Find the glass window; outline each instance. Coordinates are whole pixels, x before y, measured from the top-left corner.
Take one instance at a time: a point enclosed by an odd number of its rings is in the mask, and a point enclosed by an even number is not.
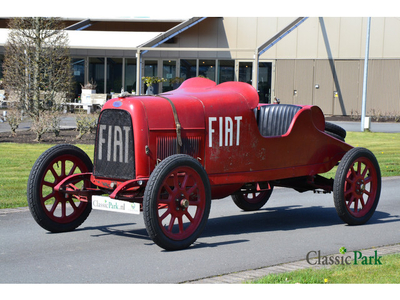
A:
[[[157,60],[147,60],[145,61],[144,70],[144,76],[147,77],[158,77],[158,64]],[[146,93],[148,88],[146,84],[144,84],[143,83],[142,88],[144,87],[144,92]],[[158,92],[158,86],[160,85],[156,85],[154,93],[157,94]]]
[[[156,60],[146,60],[145,63],[144,72],[144,76],[147,77],[153,77],[153,76],[157,77],[158,75],[158,67],[157,69],[158,64]]]
[[[136,87],[136,82],[137,80],[136,75],[137,71],[136,66],[136,59],[132,58],[133,59],[129,58],[125,60],[125,83],[124,90],[133,94],[135,93]]]
[[[3,77],[3,66],[2,68],[4,60],[4,55],[2,54],[0,54],[0,79],[4,78]]]
[[[89,82],[94,82],[97,84],[96,93],[104,93],[104,79],[105,58],[103,57],[93,57],[89,58],[89,72],[88,76]]]
[[[173,80],[176,76],[176,61],[170,60],[164,60],[163,63],[163,75],[162,77],[168,81],[162,83],[162,91],[164,92],[172,90],[176,88],[177,88],[177,86]]]
[[[271,103],[271,85],[272,67],[272,63],[270,62],[259,62],[258,84],[258,91],[259,95],[260,103]]]
[[[209,79],[215,81],[215,60],[199,60],[199,76],[204,76],[204,77]]]
[[[191,60],[181,59],[180,62],[180,77],[181,77],[185,80],[189,78],[196,77],[197,75],[196,76],[197,61],[195,60]]]
[[[234,81],[234,60],[219,60],[218,63],[218,83],[221,83],[229,81]]]
[[[84,85],[85,60],[84,58],[71,58],[74,80],[74,89],[75,99],[81,92],[81,85]]]
[[[252,84],[252,62],[239,62],[239,79],[238,81],[247,83]]]
[[[107,58],[107,89],[106,93],[120,93],[122,88],[123,88],[122,83],[122,77],[123,59],[121,58]]]

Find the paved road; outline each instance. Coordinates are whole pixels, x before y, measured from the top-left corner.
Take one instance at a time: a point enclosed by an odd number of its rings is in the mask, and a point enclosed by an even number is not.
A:
[[[67,115],[63,117],[62,116],[61,122],[60,124],[61,128],[67,129],[72,128],[76,128],[76,121],[75,116],[71,115]],[[27,119],[24,119],[19,125],[17,131],[29,130],[31,126],[32,122]],[[1,122],[1,119],[0,121],[0,132],[10,132],[10,127],[8,123],[9,122]]]
[[[400,132],[400,123],[380,122],[372,122],[371,124],[370,131],[373,132],[393,133]],[[361,126],[360,122],[352,122],[334,121],[330,121],[331,123],[335,123],[343,128],[347,131],[356,132],[361,132]]]
[[[384,178],[381,199],[376,212],[370,221],[362,226],[348,226],[337,217],[331,194],[298,193],[289,189],[276,189],[267,205],[262,210],[251,213],[241,212],[230,199],[216,200],[212,203],[210,218],[202,235],[192,247],[183,251],[167,252],[158,247],[148,238],[142,217],[94,210],[84,224],[73,232],[58,234],[50,234],[39,227],[26,209],[16,212],[5,210],[0,210],[0,283],[177,283],[227,273],[264,267],[286,262],[304,260],[309,251],[321,251],[321,255],[335,254],[343,245],[350,251],[400,243],[400,205],[398,199],[398,187],[400,183],[400,177]]]

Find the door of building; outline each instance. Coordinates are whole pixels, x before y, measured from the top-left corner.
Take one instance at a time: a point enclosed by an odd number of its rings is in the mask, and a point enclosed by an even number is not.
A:
[[[314,75],[314,82],[313,84],[314,88],[313,101],[313,105],[319,106],[322,110],[324,114],[329,115],[333,115],[333,103],[335,95],[334,92],[334,78],[335,70],[332,70],[332,63],[328,60],[315,60]]]
[[[344,61],[337,60],[335,64],[337,76],[337,80],[335,82],[334,109],[334,115],[350,115],[352,111],[356,111],[361,108],[360,93],[362,85],[360,79],[362,75],[360,68],[360,61],[356,60],[348,60]]]
[[[168,81],[163,82],[162,85],[162,92],[166,92],[172,90],[176,88],[176,84],[180,82],[177,79],[177,61],[175,60],[163,60],[163,64],[162,68],[163,72],[162,77]]]
[[[237,81],[244,82],[251,84],[252,84],[252,79],[253,71],[252,73],[253,67],[253,62],[251,61],[237,61],[235,71],[235,78]]]
[[[272,62],[259,62],[258,77],[258,86],[259,102],[262,103],[271,103],[273,102],[271,98],[272,92]]]

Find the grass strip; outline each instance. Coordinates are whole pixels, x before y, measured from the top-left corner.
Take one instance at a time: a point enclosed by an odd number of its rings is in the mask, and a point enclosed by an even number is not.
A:
[[[382,256],[382,265],[353,265],[335,265],[329,268],[317,269],[308,268],[285,273],[275,274],[271,274],[258,280],[247,283],[264,284],[339,284],[375,284],[400,283],[400,272],[398,271],[400,267],[400,253]]]
[[[27,200],[27,183],[30,171],[37,158],[47,149],[54,145],[42,144],[28,144],[6,143],[0,143],[0,194],[0,209],[9,208],[23,207],[28,205]],[[76,145],[87,153],[91,159],[93,159],[94,147],[93,145]]]

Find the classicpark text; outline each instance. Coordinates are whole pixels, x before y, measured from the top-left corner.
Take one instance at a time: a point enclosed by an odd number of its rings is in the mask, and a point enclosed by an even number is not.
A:
[[[348,265],[352,264],[356,265],[360,264],[363,265],[382,265],[381,260],[382,256],[378,256],[376,249],[373,256],[364,256],[361,251],[353,251],[354,256],[346,255],[348,256],[341,255],[321,256],[321,250],[318,251],[311,251],[307,253],[306,258],[307,262],[311,265]]]

